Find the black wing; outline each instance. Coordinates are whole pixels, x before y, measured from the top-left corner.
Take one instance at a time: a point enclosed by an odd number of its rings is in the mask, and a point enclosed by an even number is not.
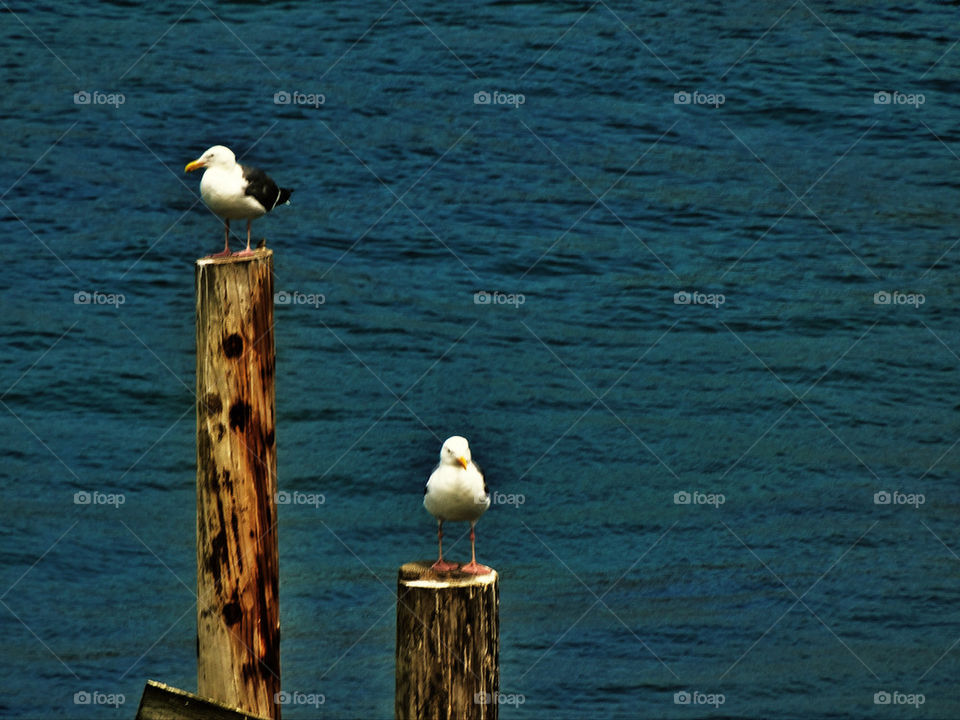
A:
[[[273,180],[263,171],[258,168],[242,166],[243,175],[248,184],[245,191],[246,195],[254,197],[268,212],[277,206],[288,201],[293,189],[279,188]]]
[[[485,495],[489,495],[489,489],[486,480],[485,475],[482,469],[476,461],[471,460],[471,462],[484,479],[484,491]]]

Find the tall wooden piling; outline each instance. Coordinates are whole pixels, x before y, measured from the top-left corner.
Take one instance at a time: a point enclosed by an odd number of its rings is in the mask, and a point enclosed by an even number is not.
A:
[[[417,719],[444,720],[495,720],[498,716],[499,667],[499,578],[496,571],[478,576],[458,572],[439,574],[430,569],[431,562],[406,563],[400,568],[398,582],[395,715],[398,720]]]
[[[196,262],[197,423],[197,556],[198,694],[262,717],[280,719],[280,706],[273,701],[280,688],[277,527],[276,522],[276,469],[272,250],[262,249],[247,257],[203,258]]]

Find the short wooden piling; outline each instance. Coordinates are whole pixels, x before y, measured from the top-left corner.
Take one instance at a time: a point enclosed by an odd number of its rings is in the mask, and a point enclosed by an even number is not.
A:
[[[147,680],[135,720],[264,720],[264,719],[170,686],[151,680]]]
[[[404,563],[398,573],[395,717],[399,720],[416,719],[445,720],[495,720],[498,716],[499,665],[499,578],[496,571],[478,576],[458,572],[439,574],[430,569],[431,561]]]
[[[272,250],[260,248],[248,257],[203,258],[196,262],[197,421],[197,554],[198,694],[258,716],[280,719],[280,706],[273,701],[280,688],[277,527],[276,522],[276,469]]]

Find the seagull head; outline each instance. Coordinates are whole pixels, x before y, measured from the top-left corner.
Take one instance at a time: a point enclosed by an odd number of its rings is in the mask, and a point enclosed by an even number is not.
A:
[[[189,163],[185,167],[185,172],[190,172],[201,168],[205,168],[213,166],[227,167],[231,167],[236,164],[236,159],[234,153],[228,148],[221,145],[211,147],[207,150],[197,159]]]
[[[441,464],[456,466],[466,469],[472,459],[471,453],[467,439],[461,436],[452,436],[445,441],[441,449],[440,458]]]

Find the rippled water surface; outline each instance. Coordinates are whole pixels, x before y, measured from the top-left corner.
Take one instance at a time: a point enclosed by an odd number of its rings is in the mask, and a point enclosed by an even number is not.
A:
[[[292,204],[253,224],[275,252],[276,290],[325,300],[276,306],[279,488],[324,496],[321,507],[282,505],[279,514],[283,687],[324,696],[321,707],[287,706],[286,718],[392,718],[396,569],[434,553],[434,523],[421,506],[421,489],[445,436],[465,433],[500,500],[478,525],[478,554],[501,573],[501,691],[523,705],[503,705],[502,717],[954,718],[960,715],[958,479],[958,81],[955,5],[838,3],[463,3],[8,3],[1,9],[0,220],[7,255],[0,269],[2,481],[0,485],[0,716],[14,718],[132,717],[147,677],[195,691],[195,477],[193,260],[220,248],[222,226],[198,202],[198,178],[181,169],[207,147],[221,142],[295,191]],[[75,705],[76,692],[123,694],[122,708]],[[123,505],[77,505],[74,494],[122,494]],[[323,95],[323,104],[275,103],[281,92]],[[452,527],[450,555],[465,559],[470,542]],[[117,304],[76,304],[82,292],[117,296]]]

